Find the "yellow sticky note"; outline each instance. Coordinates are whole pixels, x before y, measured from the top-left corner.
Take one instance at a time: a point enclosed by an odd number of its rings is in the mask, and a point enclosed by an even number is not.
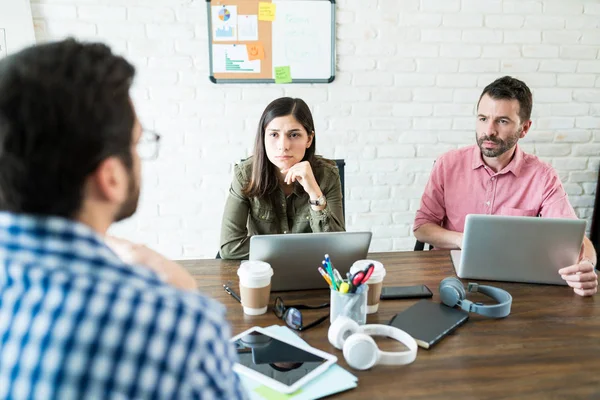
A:
[[[276,10],[276,4],[264,2],[259,2],[258,16],[258,20],[261,21],[271,21],[271,22],[275,20]]]
[[[247,44],[247,49],[248,57],[249,61],[256,60],[261,60],[265,58],[264,49],[262,43],[258,42],[257,43]]]
[[[276,84],[291,83],[292,81],[291,72],[289,66],[283,66],[279,67],[274,67],[275,81]]]

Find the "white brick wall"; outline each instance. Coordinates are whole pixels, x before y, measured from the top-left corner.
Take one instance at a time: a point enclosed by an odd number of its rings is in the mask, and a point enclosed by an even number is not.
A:
[[[346,221],[348,230],[371,229],[374,235],[371,251],[408,250],[414,245],[410,227],[434,159],[445,151],[473,143],[475,104],[483,87],[499,76],[510,74],[526,81],[534,91],[533,127],[522,146],[556,167],[580,217],[591,218],[600,152],[600,2],[593,0],[337,0],[337,78],[331,85],[214,85],[208,81],[206,2],[197,0],[31,0],[37,39],[41,42],[70,36],[107,42],[136,65],[139,74],[132,94],[143,123],[158,130],[164,137],[159,160],[144,165],[141,203],[137,216],[114,227],[113,233],[146,243],[173,258],[213,257],[218,249],[220,221],[234,162],[251,154],[256,125],[264,106],[275,98],[285,95],[305,98],[313,110],[317,128],[318,152],[328,157],[346,159]]]

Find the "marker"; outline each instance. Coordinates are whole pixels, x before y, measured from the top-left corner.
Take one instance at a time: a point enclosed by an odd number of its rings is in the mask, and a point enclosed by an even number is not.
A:
[[[339,286],[343,281],[341,275],[337,269],[333,269],[333,273],[335,278],[336,278],[336,282],[338,285]]]

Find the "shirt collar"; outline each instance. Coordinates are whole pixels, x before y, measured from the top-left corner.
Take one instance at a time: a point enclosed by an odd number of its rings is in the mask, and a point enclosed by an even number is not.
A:
[[[505,168],[498,173],[503,174],[508,172],[512,172],[517,178],[519,176],[523,165],[524,154],[521,148],[517,144],[513,158]],[[483,166],[485,166],[482,156],[481,151],[478,145],[474,145],[472,156],[472,169],[474,170]]]
[[[27,252],[32,257],[42,254],[49,255],[53,254],[62,255],[68,255],[75,258],[97,262],[101,259],[110,264],[121,264],[117,255],[105,245],[103,237],[87,225],[73,220],[55,216],[41,216],[26,214],[19,214],[8,212],[0,212],[0,240],[3,244],[0,257],[10,256],[10,251]]]

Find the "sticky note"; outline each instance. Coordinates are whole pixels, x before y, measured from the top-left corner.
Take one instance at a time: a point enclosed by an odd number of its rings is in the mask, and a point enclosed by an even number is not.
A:
[[[263,43],[258,42],[258,43],[249,44],[245,45],[247,46],[248,57],[249,61],[257,60],[261,60],[264,59],[265,54],[264,53],[264,48],[262,44]]]
[[[261,21],[271,21],[271,22],[275,20],[276,10],[276,4],[263,2],[259,2],[258,16],[258,20]]]
[[[279,67],[274,67],[275,81],[276,84],[291,83],[292,81],[291,72],[289,66],[283,66]]]

